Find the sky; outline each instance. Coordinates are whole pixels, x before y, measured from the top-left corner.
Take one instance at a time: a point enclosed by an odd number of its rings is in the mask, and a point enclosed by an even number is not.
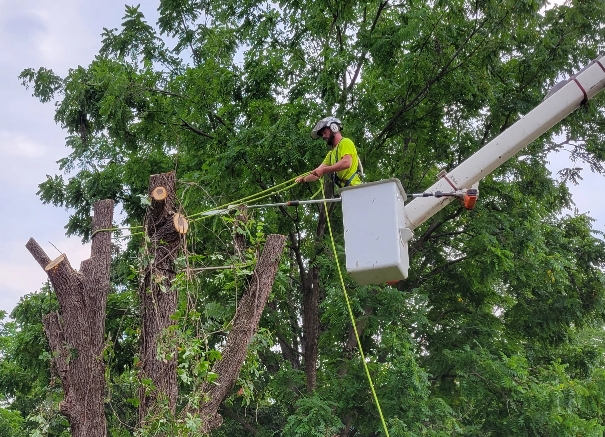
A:
[[[90,245],[82,245],[78,238],[66,238],[64,228],[70,212],[51,205],[44,205],[37,196],[38,184],[44,181],[47,175],[61,174],[56,161],[68,154],[64,141],[66,134],[54,121],[54,103],[41,104],[17,79],[23,69],[45,67],[64,77],[69,69],[88,65],[100,49],[102,28],[119,28],[124,12],[124,0],[83,1],[79,0],[0,0],[0,161],[1,165],[0,180],[0,292],[0,310],[11,311],[22,296],[37,291],[46,280],[46,275],[24,246],[32,236],[52,259],[65,252],[73,268],[79,268],[80,262],[90,256]],[[605,186],[605,177],[584,172],[584,179],[579,186],[572,187],[573,198],[580,213],[588,213],[597,219],[593,228],[605,231],[605,202],[594,202],[602,197],[601,188]],[[156,22],[159,0],[142,2],[141,9],[150,22]],[[556,171],[568,164],[568,157],[563,154],[551,156],[551,170]]]
[[[24,246],[30,237],[34,238],[52,259],[61,254],[53,245],[66,254],[72,266],[78,269],[81,261],[90,256],[90,246],[81,244],[79,238],[66,238],[64,228],[69,216],[68,211],[51,205],[43,205],[37,195],[38,184],[45,180],[47,175],[60,174],[56,161],[68,154],[64,141],[66,134],[54,121],[54,103],[41,104],[20,82],[18,76],[23,69],[45,67],[51,69],[61,76],[65,76],[70,69],[89,65],[101,47],[101,34],[104,28],[118,28],[124,15],[124,0],[83,1],[79,0],[0,0],[0,161],[1,165],[0,178],[0,266],[0,310],[11,311],[22,296],[38,290],[46,280],[46,275]],[[157,1],[149,1],[140,7],[147,19],[153,22],[157,19]]]

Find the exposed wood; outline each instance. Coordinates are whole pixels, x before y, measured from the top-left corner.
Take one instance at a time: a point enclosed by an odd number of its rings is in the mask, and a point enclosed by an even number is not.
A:
[[[186,234],[188,231],[189,225],[187,220],[183,215],[179,213],[175,213],[173,217],[173,221],[175,229],[178,233],[182,234]]]
[[[151,196],[154,200],[159,201],[166,199],[168,193],[167,192],[166,188],[162,186],[157,186],[159,187],[155,187],[151,193]]]
[[[176,177],[174,172],[151,175],[149,185],[149,194],[152,200],[145,217],[144,226],[149,243],[143,242],[146,255],[151,261],[145,268],[139,287],[139,301],[142,327],[139,357],[141,361],[139,378],[142,380],[148,378],[153,382],[154,391],[142,385],[139,391],[139,418],[141,427],[155,414],[165,414],[160,410],[166,405],[170,414],[175,414],[178,389],[176,367],[176,345],[171,349],[164,348],[165,356],[158,360],[158,346],[163,332],[175,323],[171,318],[177,307],[177,293],[172,284],[176,271],[174,262],[180,246],[181,235],[175,227],[174,221],[176,196],[175,195]],[[166,196],[161,200],[156,200],[152,194],[159,186],[165,190]]]
[[[43,316],[43,324],[53,357],[51,364],[52,374],[61,380],[64,396],[59,406],[59,411],[68,419],[72,437],[105,437],[107,433],[104,406],[105,380],[105,367],[102,359],[104,346],[105,315],[106,303],[110,288],[111,237],[109,233],[96,231],[110,227],[112,223],[114,200],[104,200],[95,203],[94,208],[91,258],[82,262],[80,272],[73,269],[68,260],[67,256],[63,255],[52,261],[34,239],[30,239],[26,246],[34,258],[46,272],[59,301],[60,310]]]
[[[55,267],[60,263],[65,260],[66,256],[63,254],[57,258],[49,263],[44,269],[47,272]]]
[[[213,383],[202,386],[202,392],[207,393],[208,401],[201,406],[199,414],[203,422],[203,433],[208,433],[222,424],[222,418],[218,411],[221,404],[230,392],[237,379],[246,356],[248,345],[258,328],[258,324],[271,291],[285,244],[286,237],[282,235],[269,235],[254,271],[250,285],[244,293],[239,303],[233,323],[233,328],[228,335],[225,346],[222,352],[222,358],[213,365],[212,371],[218,375],[217,380]]]

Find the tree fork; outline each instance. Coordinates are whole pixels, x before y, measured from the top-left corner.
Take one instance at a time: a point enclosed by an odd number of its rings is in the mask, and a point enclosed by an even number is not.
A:
[[[139,393],[139,420],[143,426],[147,417],[157,412],[160,405],[165,402],[171,414],[175,414],[178,389],[176,367],[176,347],[171,350],[166,350],[166,356],[158,360],[158,346],[162,333],[175,323],[171,318],[177,308],[177,293],[171,285],[176,275],[175,258],[179,248],[181,236],[174,223],[176,197],[175,192],[176,180],[175,171],[150,176],[149,193],[152,202],[147,211],[144,222],[145,231],[148,238],[148,251],[151,261],[145,268],[139,287],[139,294],[142,328],[140,350],[140,379],[150,379],[153,387],[141,386]]]
[[[97,232],[111,227],[114,205],[114,200],[103,200],[95,203],[92,224],[93,235],[92,240],[91,257],[81,263],[80,272],[73,269],[64,254],[52,261],[32,237],[25,246],[41,267],[45,270],[57,296],[60,310],[43,316],[43,324],[53,357],[51,364],[53,373],[60,378],[64,393],[64,400],[59,404],[60,412],[69,420],[72,437],[106,437],[107,428],[104,410],[105,370],[103,359],[106,301],[110,290],[111,241],[111,232]]]
[[[248,345],[258,328],[259,322],[273,285],[285,243],[286,237],[282,235],[269,235],[257,263],[249,286],[242,296],[233,321],[233,328],[228,335],[225,346],[222,352],[222,358],[213,365],[212,371],[219,376],[214,383],[203,385],[202,392],[208,394],[208,401],[201,406],[198,412],[203,422],[203,433],[208,433],[222,424],[222,418],[218,411],[219,407],[231,390],[236,381],[246,357]]]

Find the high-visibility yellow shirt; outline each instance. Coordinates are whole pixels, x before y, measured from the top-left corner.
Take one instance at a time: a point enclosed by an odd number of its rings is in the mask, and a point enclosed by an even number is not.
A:
[[[340,187],[349,186],[354,186],[360,184],[361,180],[358,173],[356,173],[358,169],[358,156],[356,148],[352,140],[348,138],[342,138],[338,145],[331,150],[326,156],[323,162],[326,165],[333,165],[340,160],[346,155],[351,155],[352,160],[349,168],[335,173],[338,179],[337,183]],[[346,183],[350,178],[350,183]]]

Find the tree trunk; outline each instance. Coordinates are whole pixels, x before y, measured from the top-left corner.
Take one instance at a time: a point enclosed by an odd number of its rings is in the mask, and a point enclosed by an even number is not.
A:
[[[310,264],[309,270],[303,283],[303,310],[302,317],[303,327],[304,361],[307,391],[312,392],[316,386],[317,372],[318,344],[320,324],[319,319],[320,294],[319,273],[319,267],[314,266],[314,259]],[[327,218],[326,211],[322,203],[319,207],[319,215],[316,229],[315,246],[315,257],[321,252],[327,223]],[[333,198],[332,183],[329,181],[324,182],[326,198]],[[334,204],[328,204],[328,209],[329,207]]]
[[[111,232],[99,230],[111,228],[114,204],[113,200],[103,200],[94,204],[94,212],[91,257],[81,263],[80,272],[74,270],[64,254],[52,262],[33,238],[29,240],[26,246],[34,258],[46,271],[58,299],[60,311],[48,314],[43,317],[44,330],[49,342],[53,357],[51,366],[54,374],[60,378],[64,392],[64,398],[59,407],[61,413],[69,420],[72,437],[106,437],[107,430],[104,408],[105,385],[103,356],[106,302],[110,290]]]
[[[248,288],[244,293],[237,309],[233,324],[233,328],[228,335],[225,346],[222,352],[222,358],[213,365],[212,371],[219,376],[214,383],[206,384],[202,387],[202,392],[207,393],[209,399],[199,410],[199,414],[203,422],[203,433],[208,433],[222,424],[222,418],[218,412],[220,405],[230,392],[238,376],[246,356],[248,345],[257,330],[259,322],[273,285],[285,243],[285,236],[279,235],[269,235],[252,276],[252,280]]]
[[[176,275],[175,260],[179,247],[181,234],[176,230],[173,218],[175,211],[175,190],[176,178],[174,172],[150,176],[149,194],[153,201],[146,214],[144,224],[146,238],[146,264],[139,290],[142,329],[140,351],[140,380],[151,380],[151,384],[142,384],[139,394],[139,419],[142,426],[148,416],[158,413],[162,405],[166,405],[171,414],[175,414],[178,390],[176,369],[177,363],[177,354],[176,345],[162,348],[162,355],[158,360],[158,346],[163,332],[175,322],[171,318],[177,308],[177,293],[172,286],[172,282]]]
[[[318,269],[314,267],[310,267],[307,277],[307,286],[303,288],[303,307],[302,320],[303,326],[304,366],[307,391],[311,392],[316,388],[317,369],[316,369],[318,354],[319,322],[319,275]]]

